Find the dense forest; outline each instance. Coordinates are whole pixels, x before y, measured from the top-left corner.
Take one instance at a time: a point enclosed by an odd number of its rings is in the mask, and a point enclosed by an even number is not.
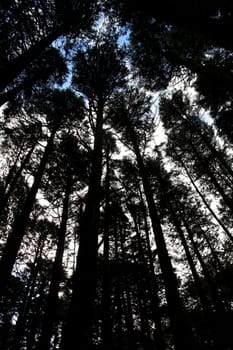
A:
[[[231,36],[233,29],[233,2],[228,0],[164,0],[139,2],[127,0],[2,0],[0,4],[0,166],[0,350],[233,350],[233,165],[233,44]]]

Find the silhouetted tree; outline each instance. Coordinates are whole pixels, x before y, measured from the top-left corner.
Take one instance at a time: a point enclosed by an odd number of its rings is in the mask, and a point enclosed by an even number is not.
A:
[[[30,189],[27,197],[18,216],[16,216],[12,229],[8,237],[2,256],[0,265],[1,285],[1,295],[3,294],[9,277],[16,259],[17,254],[27,226],[30,214],[32,210],[42,177],[47,164],[49,155],[52,150],[54,139],[56,133],[62,125],[62,123],[67,123],[66,118],[71,120],[76,117],[82,117],[82,109],[79,116],[78,113],[77,108],[83,108],[80,104],[80,100],[76,99],[72,93],[58,92],[54,93],[51,100],[43,112],[47,114],[49,125],[48,125],[51,129],[45,149],[36,173],[34,176],[34,181]]]
[[[101,186],[103,147],[103,137],[104,135],[103,126],[108,106],[115,92],[122,87],[124,82],[125,68],[121,64],[121,58],[113,38],[104,38],[100,35],[94,43],[93,47],[89,47],[86,52],[80,51],[77,53],[73,81],[74,87],[79,91],[85,95],[88,100],[89,114],[92,119],[94,136],[94,142],[88,191],[85,210],[79,227],[80,242],[77,260],[77,267],[73,279],[74,279],[73,292],[67,322],[62,340],[61,348],[65,350],[68,346],[70,349],[75,348],[77,341],[81,349],[92,349],[92,326],[94,297],[96,288],[97,251],[97,247],[99,228],[99,217]]]

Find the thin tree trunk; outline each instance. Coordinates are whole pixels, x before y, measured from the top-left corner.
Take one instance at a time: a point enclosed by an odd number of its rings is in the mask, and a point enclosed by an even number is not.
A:
[[[117,340],[121,342],[123,337],[123,321],[122,317],[123,313],[122,304],[122,292],[121,279],[121,275],[119,271],[119,269],[117,269],[116,274],[116,283],[115,287],[114,300],[116,307],[116,331],[115,333],[117,337]],[[114,239],[115,237],[114,243],[115,243],[114,247],[115,251],[115,257],[116,266],[118,266],[120,262],[119,258],[118,237],[118,231],[117,218],[115,218],[114,233]]]
[[[50,284],[46,310],[45,311],[41,335],[38,350],[49,350],[51,338],[55,322],[55,316],[58,303],[58,296],[60,281],[61,281],[62,265],[65,244],[66,230],[68,217],[69,201],[72,185],[72,177],[70,169],[68,167],[67,174],[65,194],[63,202],[63,207],[61,223],[60,228],[58,232],[58,242],[56,252],[55,260],[53,266],[52,276]]]
[[[199,125],[195,125],[192,121],[190,117],[186,115],[186,117],[193,131],[198,132],[198,134],[203,141],[209,149],[214,157],[219,161],[219,163],[223,170],[225,169],[230,175],[232,177],[231,182],[233,178],[233,171],[228,163],[223,157],[221,153],[212,145],[211,141],[208,136],[206,132],[202,132],[201,127],[200,129]]]
[[[215,323],[213,318],[213,314],[211,311],[208,299],[202,286],[199,275],[197,271],[192,257],[184,234],[180,223],[172,207],[173,206],[170,206],[170,210],[172,217],[173,222],[178,234],[185,252],[190,269],[194,280],[198,295],[199,296],[202,308],[210,329],[211,330],[211,334],[214,340],[215,348],[217,350],[221,348],[222,343],[222,339],[221,334],[219,337],[218,334],[218,328]]]
[[[8,202],[8,201],[11,195],[15,188],[15,186],[22,172],[29,160],[35,148],[36,144],[35,142],[31,147],[27,154],[23,160],[21,164],[11,181],[9,181],[8,186],[5,192],[0,201],[0,216],[2,212],[6,207]]]
[[[186,166],[182,160],[181,161],[181,158],[179,159],[183,167],[184,168],[189,179],[196,191],[198,195],[199,195],[206,207],[212,215],[213,217],[218,223],[222,228],[232,243],[233,241],[233,237],[222,221],[219,218],[212,209],[205,198],[205,197],[198,188],[193,179]]]
[[[226,205],[227,205],[233,215],[233,202],[226,194],[224,190],[217,180],[215,175],[214,174],[208,166],[203,160],[196,147],[191,141],[190,144],[196,157],[200,163],[203,168],[205,172],[208,176],[215,187],[217,191],[218,191]]]
[[[34,182],[27,197],[22,209],[20,213],[14,222],[12,230],[8,237],[6,245],[4,248],[2,256],[0,263],[0,297],[5,293],[5,289],[11,274],[21,243],[25,233],[29,218],[31,212],[35,201],[36,195],[38,191],[43,174],[48,160],[49,155],[52,149],[53,143],[54,138],[56,130],[54,129],[51,134],[46,147],[35,177]]]
[[[137,289],[137,295],[141,328],[141,342],[144,350],[153,350],[151,334],[149,324],[149,319],[148,309],[149,309],[148,305],[151,299],[150,266],[146,260],[145,255],[145,250],[143,247],[141,233],[139,228],[140,224],[136,221],[138,221],[135,214],[134,219],[137,240],[138,256],[132,251],[133,256],[134,264],[139,264],[143,269],[138,271],[134,274],[134,278]]]
[[[1,318],[1,322],[0,339],[0,349],[3,350],[8,350],[9,348],[9,343],[8,341],[10,337],[12,326],[12,318],[10,314],[6,313],[4,313],[4,314]]]
[[[125,316],[126,317],[127,335],[128,349],[131,350],[135,350],[136,346],[136,343],[134,335],[134,334],[133,313],[131,299],[131,293],[129,288],[129,284],[130,285],[127,274],[123,276],[125,294],[126,300],[126,304],[127,310]],[[127,259],[125,251],[124,240],[123,233],[123,229],[120,225],[119,231],[120,235],[120,243],[122,260],[123,266],[127,263]]]
[[[10,90],[7,91],[7,92],[0,94],[0,106],[1,106],[5,103],[14,99],[15,96],[23,90],[25,90],[28,85],[31,86],[32,86],[32,84],[36,83],[36,81],[40,79],[27,79],[23,81],[19,84]]]
[[[160,305],[158,293],[158,288],[155,274],[154,270],[154,266],[151,248],[150,241],[148,222],[147,223],[148,218],[144,201],[142,193],[140,188],[139,186],[139,191],[142,207],[144,220],[146,240],[147,249],[147,253],[149,261],[150,270],[151,278],[150,288],[151,298],[151,308],[153,317],[155,324],[154,340],[158,350],[165,350],[166,346],[165,345],[163,332],[162,321],[162,317],[160,309]]]
[[[134,279],[136,286],[137,293],[138,307],[140,322],[140,341],[144,350],[154,350],[154,345],[152,341],[150,325],[149,326],[149,321],[151,318],[148,311],[150,310],[149,306],[148,289],[150,289],[150,285],[148,285],[148,280],[144,275],[144,269],[140,270],[134,274]],[[133,258],[134,264],[137,264],[138,262],[136,255],[137,254],[133,254]],[[147,276],[147,271],[146,274]]]
[[[37,348],[37,341],[36,336],[38,332],[38,330],[40,326],[41,316],[43,305],[43,301],[45,297],[45,293],[46,281],[45,277],[42,278],[41,284],[37,293],[37,301],[34,309],[32,314],[30,315],[31,317],[32,318],[28,320],[28,323],[26,327],[26,332],[27,350],[31,350]]]
[[[215,262],[215,263],[216,271],[217,269],[220,273],[224,273],[224,268],[211,242],[209,238],[207,233],[201,228],[201,230],[200,228],[201,234],[204,238],[210,250],[212,255]]]
[[[110,295],[111,288],[110,283],[110,277],[109,254],[109,246],[110,232],[109,234],[110,225],[109,221],[111,213],[110,210],[110,176],[109,151],[107,148],[106,153],[106,166],[105,189],[105,201],[104,226],[104,243],[103,276],[103,281],[102,304],[102,310],[103,314],[102,323],[102,341],[104,350],[109,350],[112,346],[112,325],[110,313],[110,308],[111,304]]]
[[[15,159],[14,162],[10,168],[8,173],[5,179],[5,181],[2,192],[2,196],[4,196],[10,183],[11,183],[12,179],[14,176],[14,172],[15,172],[17,168],[17,164],[22,153],[23,153],[24,149],[24,140],[22,140],[19,151],[18,151]]]
[[[189,238],[202,269],[205,279],[208,283],[209,289],[216,313],[216,318],[218,318],[218,327],[216,324],[216,329],[218,329],[222,340],[221,349],[229,349],[229,346],[232,346],[232,342],[230,339],[230,331],[228,326],[227,314],[223,302],[220,297],[217,291],[217,288],[208,270],[200,253],[197,243],[194,239],[193,234],[189,225],[185,217],[185,214],[180,210],[180,214]],[[217,319],[214,321],[217,322]]]
[[[29,89],[30,92],[32,88],[38,81],[39,83],[41,79],[39,75],[34,75],[36,76],[28,77],[23,80],[17,85],[11,89],[6,91],[6,92],[0,94],[0,106],[1,106],[5,103],[14,99],[20,92],[24,90],[26,91]]]
[[[200,262],[201,267],[206,280],[207,280],[210,287],[212,297],[215,304],[216,309],[220,309],[224,308],[222,303],[217,292],[216,287],[208,270],[200,253],[198,245],[193,236],[193,233],[185,217],[185,214],[180,211],[180,214],[189,238],[199,262]]]
[[[194,349],[194,341],[191,327],[187,321],[179,294],[176,276],[173,269],[166,245],[158,213],[155,204],[151,187],[146,172],[141,154],[137,142],[136,136],[129,122],[128,121],[127,126],[130,133],[133,146],[142,180],[144,191],[146,198],[151,221],[158,253],[159,260],[163,278],[165,287],[166,296],[171,324],[172,333],[173,333],[175,349],[178,350],[182,350],[185,348]]]
[[[162,176],[158,174],[157,178],[161,186],[162,191],[167,198],[167,207],[170,212],[171,217],[173,224],[176,228],[177,232],[179,236],[185,252],[187,259],[189,265],[192,273],[197,290],[201,303],[204,312],[210,326],[211,333],[215,343],[216,350],[220,348],[222,342],[221,335],[219,336],[218,332],[218,328],[213,320],[213,313],[211,312],[209,302],[201,283],[200,278],[197,271],[191,254],[181,225],[180,219],[173,206],[173,202],[171,200],[169,192],[167,192],[167,185]],[[178,209],[179,205],[175,199],[175,204]],[[191,232],[189,229],[189,235]],[[202,262],[204,266],[204,262],[202,261]],[[209,274],[208,276],[211,280]],[[197,246],[194,247],[197,248]]]
[[[179,114],[180,115],[180,119],[183,120],[183,115],[185,115],[187,121],[190,128],[193,132],[198,134],[201,139],[212,153],[213,157],[215,157],[219,162],[220,167],[224,170],[232,177],[231,182],[233,178],[233,171],[228,163],[224,158],[220,152],[213,146],[209,137],[206,132],[206,131],[201,128],[200,124],[194,122],[191,117],[184,112],[180,107],[180,109],[174,106],[173,106]]]
[[[40,236],[38,243],[36,252],[30,276],[24,295],[23,301],[21,306],[19,310],[19,314],[15,328],[11,350],[20,349],[20,344],[25,334],[26,322],[27,316],[31,306],[31,301],[34,291],[36,281],[40,267],[40,261],[43,249],[44,248],[45,236]]]

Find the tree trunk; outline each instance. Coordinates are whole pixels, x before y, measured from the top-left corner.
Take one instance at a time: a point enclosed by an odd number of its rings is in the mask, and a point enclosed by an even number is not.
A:
[[[123,321],[122,314],[123,316],[122,299],[123,299],[122,294],[122,284],[121,275],[119,271],[119,269],[117,269],[116,274],[116,281],[115,286],[114,301],[116,308],[116,328],[115,337],[117,341],[121,343],[123,336]],[[117,218],[115,218],[114,233],[114,241],[115,257],[116,266],[118,266],[120,261],[119,259],[118,236],[118,231]]]
[[[24,80],[19,84],[13,88],[4,93],[0,94],[0,106],[1,106],[5,103],[14,99],[14,97],[18,94],[23,90],[24,90],[28,87],[30,87],[38,81],[40,79],[33,78],[35,79],[26,79]]]
[[[212,144],[208,134],[207,134],[206,130],[203,130],[203,129],[199,123],[195,123],[186,112],[181,109],[183,108],[178,108],[174,106],[173,106],[179,114],[180,116],[180,120],[183,120],[183,115],[185,115],[187,121],[190,129],[195,133],[193,134],[198,134],[198,135],[211,152],[214,158],[216,158],[219,162],[220,167],[224,170],[231,176],[231,182],[233,178],[233,171],[230,166],[226,160],[218,150]]]
[[[212,145],[211,141],[208,136],[205,130],[203,132],[199,126],[194,124],[189,116],[186,115],[186,117],[193,131],[198,132],[198,134],[203,142],[204,142],[211,152],[213,156],[214,157],[218,160],[220,165],[223,171],[224,170],[228,172],[228,173],[231,177],[231,182],[233,178],[233,171],[228,163],[224,158],[220,152]]]
[[[192,177],[184,163],[180,157],[180,161],[182,165],[185,170],[188,177],[191,183],[202,200],[204,204],[209,211],[212,215],[214,218],[222,228],[228,237],[231,241],[233,244],[233,237],[222,221],[219,218],[212,209],[205,198],[205,197],[198,188],[195,183]]]
[[[28,319],[28,323],[26,329],[26,333],[27,349],[29,350],[37,348],[37,335],[40,328],[41,316],[41,315],[43,308],[43,301],[45,297],[46,280],[43,276],[38,292],[37,290],[37,299],[35,307],[33,311],[30,316],[32,317]]]
[[[36,144],[35,142],[31,147],[27,154],[23,160],[20,166],[13,177],[11,179],[9,182],[5,192],[0,201],[0,216],[2,212],[6,207],[8,202],[8,201],[11,195],[15,188],[15,186],[25,166],[28,162],[35,148]]]
[[[210,179],[212,183],[221,196],[223,200],[228,207],[232,214],[233,214],[233,203],[232,199],[229,198],[222,187],[219,183],[215,175],[204,161],[198,151],[195,145],[191,142],[190,143],[190,144],[197,159],[200,163],[203,168],[203,169],[207,175]]]
[[[151,308],[153,317],[155,324],[154,338],[156,346],[158,350],[165,350],[166,346],[165,345],[163,332],[162,321],[162,315],[160,309],[160,305],[158,293],[158,288],[155,274],[154,270],[154,266],[151,248],[149,232],[148,221],[147,223],[148,217],[142,193],[140,187],[139,189],[140,196],[142,208],[144,220],[145,229],[146,241],[147,250],[146,251],[148,256],[151,278],[150,284],[151,302]]]
[[[201,305],[204,312],[205,317],[208,322],[207,328],[208,327],[209,327],[211,332],[211,334],[214,340],[215,348],[217,350],[221,348],[222,342],[222,337],[218,335],[218,328],[215,323],[213,318],[213,314],[211,311],[208,299],[206,296],[201,283],[200,278],[197,271],[192,257],[184,234],[181,225],[177,216],[172,207],[173,206],[170,206],[170,210],[173,222],[178,234],[185,252],[190,269],[194,280],[198,295],[200,299]]]
[[[1,318],[0,339],[0,349],[3,350],[8,350],[9,348],[9,342],[12,326],[12,320],[11,315],[9,315],[6,313],[4,313],[4,314]]]
[[[127,274],[123,275],[124,287],[126,302],[126,308],[125,310],[126,314],[125,314],[127,330],[127,336],[128,350],[135,350],[136,346],[136,343],[134,335],[134,334],[133,313],[131,299],[131,292],[129,286],[130,285],[129,281],[129,277]],[[125,251],[124,240],[123,233],[123,229],[120,224],[119,231],[119,235],[122,259],[123,266],[127,263],[127,259]]]
[[[55,322],[56,312],[57,307],[58,303],[58,296],[60,281],[61,281],[62,265],[65,244],[66,230],[67,222],[68,218],[69,200],[70,195],[72,186],[72,177],[70,169],[68,167],[67,174],[65,194],[63,202],[63,207],[61,223],[60,228],[58,232],[58,242],[56,252],[55,260],[53,266],[52,276],[50,284],[47,305],[45,312],[42,328],[41,336],[38,349],[41,350],[50,350],[50,342]]]
[[[180,214],[189,238],[202,269],[204,277],[208,284],[210,293],[216,313],[216,320],[214,320],[216,323],[216,328],[219,332],[221,340],[221,349],[229,349],[229,346],[232,346],[232,340],[230,340],[230,332],[227,318],[227,314],[225,308],[221,299],[218,293],[217,288],[208,270],[200,253],[197,243],[194,239],[193,234],[187,220],[186,221],[185,214],[180,210]]]
[[[80,225],[80,242],[77,260],[76,270],[73,277],[73,292],[68,314],[67,322],[64,328],[61,345],[61,350],[72,350],[78,348],[81,350],[87,350],[92,349],[92,329],[94,306],[94,302],[97,278],[97,261],[98,243],[99,221],[99,214],[101,187],[102,163],[103,133],[103,103],[100,98],[98,105],[95,132],[94,149],[92,159],[92,165],[87,200],[86,207]]]
[[[109,220],[111,215],[110,208],[110,166],[109,151],[107,148],[106,153],[106,166],[105,189],[105,201],[104,226],[104,239],[103,237],[104,245],[103,275],[102,310],[103,314],[102,321],[102,341],[104,350],[108,350],[112,348],[112,324],[110,312],[111,303],[110,296],[111,289],[110,282],[110,277],[109,254],[109,247],[110,231],[109,233],[110,225]]]
[[[175,349],[180,350],[185,348],[194,349],[194,341],[192,332],[183,310],[183,306],[180,297],[176,277],[171,262],[167,249],[158,213],[155,204],[151,187],[146,172],[141,154],[137,142],[137,138],[128,120],[127,126],[131,136],[131,140],[133,144],[134,151],[136,156],[140,174],[141,175],[144,191],[146,197],[148,208],[153,230],[158,253],[159,260],[163,278],[165,287],[166,296],[171,324],[172,333],[173,333]]]
[[[143,248],[143,244],[140,229],[140,225],[137,221],[136,215],[134,215],[135,228],[136,232],[137,242],[137,254],[132,250],[133,260],[135,265],[139,264],[142,268],[134,274],[134,280],[136,285],[139,313],[141,327],[140,328],[141,338],[141,342],[144,350],[153,350],[151,334],[149,323],[150,317],[147,310],[151,310],[151,305],[149,305],[151,298],[151,284],[150,278],[153,276],[150,276],[150,267],[145,257],[145,249]],[[149,314],[152,315],[152,313]]]
[[[40,267],[40,261],[43,249],[44,248],[45,236],[40,236],[38,243],[36,252],[29,279],[26,288],[24,295],[22,304],[19,310],[19,314],[15,328],[11,350],[20,349],[20,344],[25,334],[25,332],[27,316],[31,306],[31,302],[35,287],[36,281]]]
[[[6,245],[4,248],[2,256],[0,263],[0,282],[1,280],[0,289],[0,296],[4,294],[7,283],[16,260],[19,249],[26,230],[30,214],[32,210],[35,200],[45,168],[48,160],[48,157],[52,149],[53,143],[54,138],[56,130],[54,129],[51,134],[46,147],[35,177],[34,182],[27,197],[22,209],[20,213],[14,222],[12,230],[8,237]]]
[[[57,29],[47,36],[43,38],[38,42],[34,44],[26,51],[17,57],[13,59],[0,68],[0,74],[1,78],[0,87],[0,91],[2,91],[12,83],[24,69],[26,69],[29,64],[34,60],[39,57],[42,52],[55,40],[63,33],[60,29]]]
[[[21,142],[20,148],[13,163],[10,167],[9,171],[4,181],[5,182],[1,192],[2,196],[4,196],[6,192],[9,185],[14,177],[14,174],[17,168],[17,164],[19,160],[21,155],[24,151],[24,145],[25,143],[24,138]]]
[[[217,272],[217,269],[219,272],[224,273],[224,268],[211,242],[209,238],[207,233],[201,228],[201,230],[200,228],[201,234],[204,238],[210,250],[212,255],[215,262],[215,266]]]

